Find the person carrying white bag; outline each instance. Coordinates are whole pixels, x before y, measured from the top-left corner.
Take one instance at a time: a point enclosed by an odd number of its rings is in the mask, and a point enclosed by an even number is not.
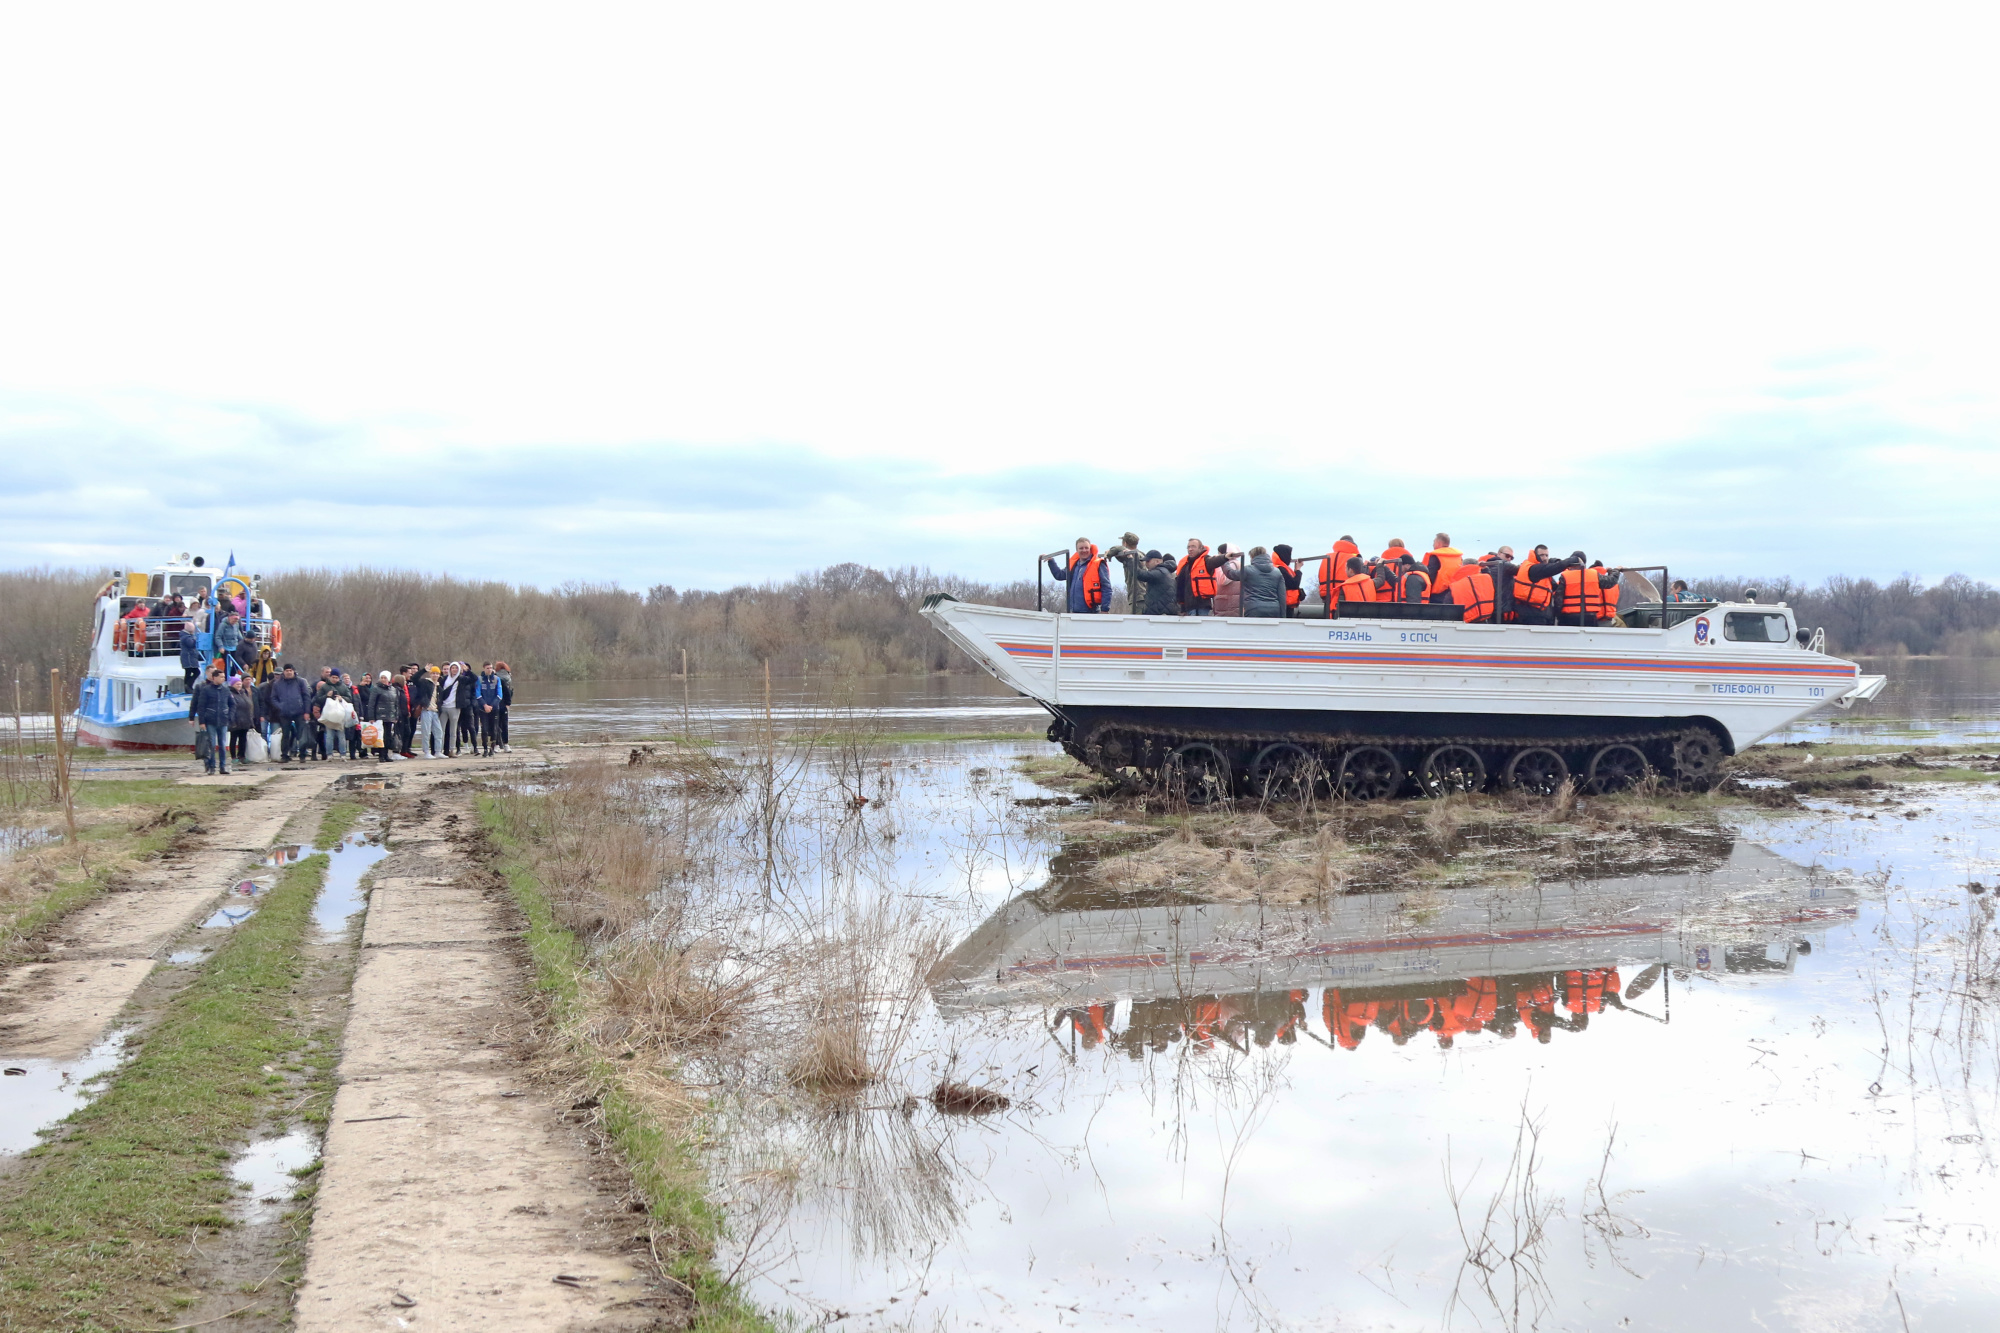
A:
[[[346,757],[348,729],[354,724],[355,710],[346,686],[338,683],[329,685],[317,718],[323,727],[334,752]]]

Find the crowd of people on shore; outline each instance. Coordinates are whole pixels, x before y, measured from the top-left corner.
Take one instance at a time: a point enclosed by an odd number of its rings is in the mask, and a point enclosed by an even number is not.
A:
[[[1189,538],[1182,558],[1140,548],[1138,536],[1129,532],[1105,553],[1086,538],[1078,538],[1072,550],[1042,556],[1052,577],[1065,586],[1065,610],[1073,614],[1104,613],[1112,608],[1111,562],[1122,565],[1129,612],[1133,614],[1282,618],[1299,616],[1315,561],[1317,595],[1328,616],[1355,604],[1416,603],[1457,607],[1466,622],[1618,626],[1619,587],[1625,570],[1588,560],[1583,550],[1552,557],[1547,545],[1536,545],[1524,561],[1508,546],[1470,558],[1441,532],[1421,558],[1397,537],[1377,556],[1364,556],[1352,535],[1342,535],[1328,552],[1298,557],[1289,543],[1238,550],[1223,542],[1212,552],[1199,538]],[[1691,600],[1685,581],[1673,582],[1667,601]]]
[[[219,651],[191,684],[189,716],[198,726],[197,753],[209,773],[228,773],[230,761],[247,762],[255,734],[269,760],[282,763],[365,759],[372,752],[382,764],[399,759],[444,759],[466,752],[486,755],[509,750],[509,709],[516,693],[506,661],[487,662],[476,670],[464,662],[449,662],[442,667],[415,663],[356,678],[338,667],[323,668],[316,681],[300,674],[292,663],[285,663],[261,678],[236,669]]]

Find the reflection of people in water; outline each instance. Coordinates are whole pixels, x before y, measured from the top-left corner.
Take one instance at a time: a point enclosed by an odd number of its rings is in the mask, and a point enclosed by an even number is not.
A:
[[[1372,1027],[1400,1048],[1425,1031],[1434,1034],[1440,1049],[1451,1049],[1457,1036],[1490,1032],[1511,1040],[1524,1026],[1537,1042],[1549,1043],[1555,1031],[1586,1031],[1590,1015],[1610,1007],[1624,1009],[1616,967],[1503,977],[1480,976],[1417,987],[1379,987],[1359,990],[1328,986],[1322,994],[1322,1018],[1335,1046],[1355,1051]],[[1240,1051],[1295,1044],[1305,1023],[1306,990],[1135,1000],[1124,1031],[1112,1030],[1112,1006],[1102,1003],[1066,1008],[1057,1013],[1054,1029],[1069,1028],[1084,1051],[1107,1045],[1137,1060],[1185,1041],[1192,1050],[1209,1051],[1221,1045]]]

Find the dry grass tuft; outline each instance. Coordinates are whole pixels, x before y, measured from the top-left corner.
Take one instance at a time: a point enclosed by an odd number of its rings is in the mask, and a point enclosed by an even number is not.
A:
[[[744,1009],[754,999],[756,987],[747,978],[724,982],[714,950],[699,945],[678,947],[657,939],[631,938],[612,945],[599,957],[605,1011],[621,1020],[624,1039],[634,1045],[649,1044],[674,1051],[718,1043],[738,1029]]]
[[[868,1033],[859,1013],[851,1010],[844,1013],[823,1013],[812,1023],[786,1070],[791,1081],[802,1088],[828,1096],[851,1096],[870,1084],[877,1075],[869,1060]]]

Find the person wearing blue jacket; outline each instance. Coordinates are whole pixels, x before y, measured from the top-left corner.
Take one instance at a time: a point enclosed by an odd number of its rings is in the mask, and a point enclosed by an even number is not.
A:
[[[191,699],[189,716],[206,734],[208,745],[204,761],[205,772],[227,774],[229,731],[235,704],[235,699],[225,680],[220,662],[211,664],[207,676],[195,685]]]
[[[184,675],[184,691],[191,692],[202,673],[202,659],[197,636],[190,619],[183,617],[178,624],[179,658]]]
[[[491,757],[497,741],[500,713],[506,703],[506,688],[495,672],[491,663],[484,666],[474,688],[473,697],[479,725],[479,744],[484,755]]]
[[[243,641],[240,618],[231,612],[218,625],[214,633],[214,644],[217,656],[225,662],[227,671],[235,674],[243,668],[238,656]]]
[[[1066,553],[1056,552],[1044,557],[1051,576],[1067,585],[1066,610],[1072,614],[1093,614],[1106,612],[1109,608],[1111,586],[1107,561],[1087,538],[1077,538],[1073,554],[1069,554],[1061,567],[1055,562]]]

